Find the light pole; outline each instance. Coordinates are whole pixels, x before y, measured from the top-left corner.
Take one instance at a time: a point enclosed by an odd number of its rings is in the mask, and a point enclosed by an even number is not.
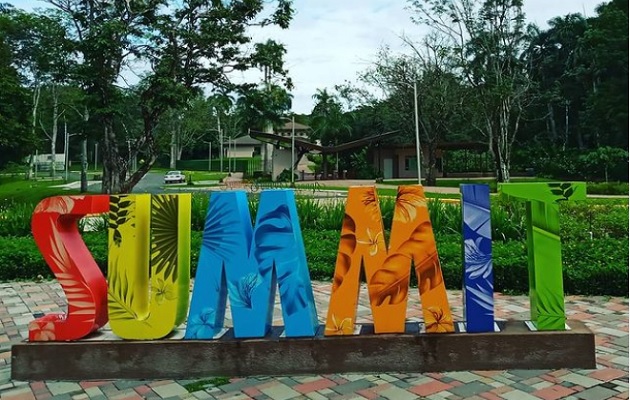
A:
[[[98,142],[95,142],[94,159],[94,168],[95,172],[97,170],[98,152]]]
[[[212,145],[211,147],[211,141],[205,141],[203,142],[208,144],[208,171],[210,171],[212,170],[211,165]]]
[[[68,180],[69,166],[68,167],[69,161],[69,139],[71,136],[75,136],[77,134],[68,134],[67,126],[67,122],[64,116],[64,153],[65,161],[64,159],[65,167],[65,178],[66,182]]]
[[[295,186],[294,178],[295,156],[295,118],[296,117],[292,116],[292,121],[291,142],[291,187]]]
[[[415,123],[416,149],[417,157],[418,182],[418,184],[422,185],[421,178],[421,152],[419,134],[419,122],[418,107],[418,103],[417,88],[416,79],[414,78],[414,101]]]
[[[220,154],[220,172],[223,172],[223,134],[221,130],[220,121],[220,117],[217,108],[217,130],[219,134]]]

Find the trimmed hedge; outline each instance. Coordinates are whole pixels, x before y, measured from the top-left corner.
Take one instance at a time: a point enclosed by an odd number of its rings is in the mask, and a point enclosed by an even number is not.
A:
[[[571,294],[594,295],[627,296],[628,274],[628,238],[601,237],[591,240],[573,240],[563,243],[564,277],[565,292]],[[0,238],[0,280],[27,280],[53,277],[31,237]],[[511,240],[506,242],[498,241],[493,242],[493,258],[495,286],[496,291],[515,293],[527,293],[529,289],[527,267],[527,252],[523,241]],[[305,230],[303,234],[312,280],[331,280],[333,274],[340,231],[326,230]],[[447,288],[452,289],[461,289],[462,275],[462,261],[461,235],[440,235],[436,237],[443,273]],[[105,232],[84,234],[86,244],[91,251],[100,268],[106,273],[107,257],[107,237]],[[192,232],[191,249],[191,261],[193,277],[196,269],[201,241],[201,232]]]

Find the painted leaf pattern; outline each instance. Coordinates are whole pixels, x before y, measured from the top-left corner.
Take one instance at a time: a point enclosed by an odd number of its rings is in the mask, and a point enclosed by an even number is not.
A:
[[[287,269],[284,273],[278,277],[278,281],[280,289],[280,294],[283,301],[282,306],[289,316],[296,313],[301,309],[307,307],[308,303],[306,296],[306,285],[293,270]]]
[[[283,247],[278,243],[288,242],[292,242],[293,230],[293,226],[288,208],[286,204],[282,204],[273,210],[267,213],[258,219],[254,233],[254,241],[255,245],[254,252],[254,257],[258,263],[261,274],[266,277],[271,270],[276,256]]]
[[[372,306],[380,306],[386,304],[397,304],[407,299],[411,261],[409,258],[403,255],[394,253],[387,258],[383,266],[373,274],[369,282],[370,290],[370,298]]]
[[[488,254],[482,251],[480,246],[483,239],[481,236],[476,239],[466,239],[464,242],[464,254],[470,278],[476,278],[480,277],[487,279],[492,273],[492,259],[491,254]]]
[[[68,214],[73,208],[76,200],[80,200],[84,198],[84,196],[56,196],[42,200],[35,208],[34,212],[38,213],[42,212],[46,212],[62,214]]]
[[[156,274],[163,273],[165,279],[175,282],[178,272],[178,214],[179,210],[177,197],[173,195],[158,195],[152,197],[151,224],[151,232],[152,236],[151,247],[151,264]]]
[[[254,290],[262,283],[261,277],[255,273],[249,273],[239,279],[236,283],[228,281],[229,290],[228,291],[230,300],[232,307],[252,308],[252,298]]]
[[[348,335],[353,333],[354,329],[354,324],[352,318],[348,317],[344,318],[337,318],[333,313],[332,317],[333,325],[332,327],[326,327],[326,331],[330,334],[337,335]]]
[[[356,225],[351,215],[345,214],[342,226],[342,231],[333,281],[332,292],[336,291],[338,287],[342,284],[345,276],[350,269],[352,261],[352,256],[354,253],[356,248],[357,242],[355,231],[356,229]]]
[[[210,201],[208,211],[206,216],[203,234],[202,245],[206,250],[220,258],[225,259],[239,249],[239,240],[242,234],[241,227],[238,214],[232,212],[225,202]]]
[[[419,207],[426,207],[427,205],[426,197],[423,196],[418,187],[414,186],[401,186],[398,190],[394,214],[394,220],[406,223],[412,222],[416,219],[417,215],[416,209]]]
[[[29,334],[29,339],[32,341],[52,341],[56,340],[55,328],[55,324],[51,321],[42,320],[44,321],[34,321],[30,322],[28,326]]]
[[[192,316],[188,319],[186,335],[186,339],[195,339],[213,337],[216,333],[216,311],[212,308],[204,308],[201,312]]]
[[[425,318],[426,332],[431,333],[444,333],[453,331],[453,322],[450,313],[445,313],[441,307],[428,307],[427,312],[424,313]]]

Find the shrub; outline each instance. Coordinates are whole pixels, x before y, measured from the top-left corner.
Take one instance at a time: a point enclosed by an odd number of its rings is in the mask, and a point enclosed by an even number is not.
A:
[[[0,204],[0,236],[24,236],[30,234],[31,228],[31,218],[35,205],[27,203],[15,202],[5,202],[4,204]]]
[[[563,243],[564,281],[565,292],[571,294],[627,296],[628,267],[625,262],[628,258],[627,239],[611,238],[602,238],[591,241],[569,240]],[[26,237],[0,237],[0,281],[10,280],[35,279],[39,277],[51,278],[52,274],[40,254],[32,238]],[[527,264],[527,251],[523,241],[497,241],[493,243],[494,291],[514,293],[525,293],[529,290]],[[303,232],[305,247],[311,278],[315,280],[331,280],[334,273],[340,231],[335,230],[309,230]],[[461,235],[436,235],[437,244],[445,282],[447,289],[462,289],[462,260]],[[99,267],[106,275],[107,267],[107,235],[103,232],[84,234],[84,239]],[[202,232],[191,232],[191,276],[195,277],[202,239]],[[411,283],[415,285],[416,281],[413,273]]]
[[[628,227],[629,219],[627,202],[625,205],[617,204],[591,204],[587,202],[567,202],[561,204],[560,213],[561,211],[560,225],[562,240],[577,241],[596,239],[609,238],[628,239]]]
[[[587,185],[587,193],[594,195],[622,195],[628,196],[629,192],[629,184],[626,182],[614,182],[600,183],[596,183],[588,182]]]

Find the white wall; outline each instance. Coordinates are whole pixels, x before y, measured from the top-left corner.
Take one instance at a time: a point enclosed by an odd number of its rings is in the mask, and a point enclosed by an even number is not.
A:
[[[228,150],[227,145],[225,145],[226,157],[242,157],[249,158],[253,157],[254,145],[237,145],[236,148],[232,147]]]
[[[273,157],[272,180],[276,181],[277,176],[285,169],[291,169],[291,149],[279,149],[273,148]]]

